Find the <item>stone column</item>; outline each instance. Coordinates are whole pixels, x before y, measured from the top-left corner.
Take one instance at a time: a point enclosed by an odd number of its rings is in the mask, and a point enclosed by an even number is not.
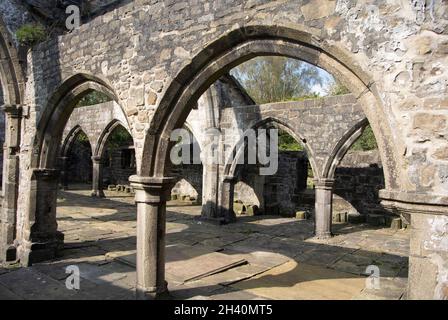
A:
[[[97,156],[93,156],[92,159],[93,166],[92,167],[93,172],[92,177],[92,191],[91,196],[96,197],[105,197],[103,189],[102,180],[102,166],[101,157]]]
[[[334,179],[314,179],[315,191],[315,236],[320,239],[326,239],[331,237],[332,213],[332,201],[333,191]]]
[[[136,293],[137,299],[155,299],[167,293],[167,284],[165,280],[165,237],[166,215],[166,201],[172,188],[174,183],[174,179],[168,178],[163,178],[143,177],[134,175],[130,177],[130,182],[135,191],[135,199],[137,206],[137,247],[136,270],[137,276]]]
[[[16,237],[17,205],[19,178],[19,157],[22,107],[14,105],[6,105],[1,108],[5,113],[5,140],[3,150],[3,162],[2,205],[0,215],[0,261],[16,261],[16,255],[15,239]]]
[[[407,299],[412,300],[448,300],[448,197],[440,195],[430,195],[419,193],[413,193],[397,192],[385,190],[380,190],[381,204],[386,207],[392,209],[410,222],[410,247],[408,280]]]
[[[216,88],[213,86],[204,94],[206,102],[204,107],[205,115],[205,128],[203,138],[204,140],[201,158],[203,166],[203,171],[202,204],[201,219],[208,221],[215,222],[220,213],[218,203],[219,177],[220,165],[218,159],[215,159],[215,152],[214,147],[218,133],[220,133],[219,126],[219,115],[220,103],[217,95]],[[218,146],[218,148],[222,148],[222,146]]]
[[[201,219],[204,220],[213,222],[219,215],[218,198],[219,182],[218,184],[220,165],[212,158],[214,157],[212,148],[211,148],[213,140],[213,135],[209,136],[208,133],[213,131],[207,131],[204,135],[204,148],[201,155],[203,167],[203,175],[202,182],[203,180],[202,193],[202,204]],[[214,131],[216,128],[212,128]]]
[[[56,210],[57,204],[57,197],[59,177],[59,170],[51,169],[34,169],[32,175],[30,186],[28,219],[25,220],[24,232],[20,250],[20,259],[22,264],[28,266],[33,263],[51,259],[59,255],[63,247],[63,243],[64,235],[57,230]]]
[[[61,165],[60,177],[61,189],[64,190],[68,190],[68,181],[67,172],[68,168],[67,167],[68,157],[67,157],[63,156],[65,157],[60,157],[60,167]]]
[[[225,176],[221,182],[219,203],[220,205],[220,217],[223,221],[223,223],[230,223],[236,221],[236,216],[233,209],[234,197],[234,192],[235,178],[232,176]]]

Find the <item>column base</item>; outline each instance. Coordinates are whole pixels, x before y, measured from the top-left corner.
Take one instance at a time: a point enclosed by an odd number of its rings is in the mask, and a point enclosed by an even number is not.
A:
[[[92,197],[97,197],[104,198],[105,196],[104,191],[102,190],[93,190],[91,194]]]
[[[25,266],[30,266],[34,263],[36,263],[52,259],[61,256],[61,253],[64,246],[64,234],[59,231],[51,235],[48,235],[36,237],[36,235],[31,241],[27,241],[21,245],[19,252],[20,263]]]
[[[165,281],[164,285],[162,287],[144,288],[137,286],[136,291],[136,299],[139,300],[161,300],[169,298],[168,283]]]
[[[320,233],[315,235],[314,238],[321,240],[329,239],[333,237],[333,234],[330,232],[326,232],[324,233]]]

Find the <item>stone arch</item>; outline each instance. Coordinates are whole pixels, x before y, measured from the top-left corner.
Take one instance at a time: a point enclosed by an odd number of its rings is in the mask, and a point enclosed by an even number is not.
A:
[[[185,128],[191,133],[193,137],[196,141],[198,143],[200,151],[204,150],[203,149],[203,141],[200,140],[202,139],[198,139],[199,135],[198,134],[191,124],[187,121],[184,124]]]
[[[3,218],[0,225],[0,261],[14,261],[17,259],[15,242],[17,234],[17,209],[18,205],[19,163],[19,159],[21,135],[21,120],[25,78],[17,50],[10,34],[2,18],[0,16],[0,84],[3,97],[2,108],[1,112],[4,112],[4,120],[2,124],[4,127],[4,146],[9,150],[3,154],[8,155],[3,159],[2,178],[2,186],[1,190],[2,196],[1,210],[8,212]]]
[[[19,105],[22,103],[23,99],[24,77],[18,54],[8,30],[1,17],[0,18],[0,79],[4,94],[5,100],[5,104],[14,105]]]
[[[354,59],[340,49],[307,32],[289,27],[253,25],[243,27],[230,31],[217,40],[211,43],[192,59],[190,63],[181,70],[173,80],[165,93],[153,118],[145,140],[143,151],[143,159],[139,173],[142,176],[164,177],[165,173],[165,164],[168,153],[170,132],[184,122],[193,106],[197,100],[209,86],[232,68],[252,58],[262,55],[276,55],[299,59],[320,67],[335,75],[357,97],[376,135],[384,166],[386,182],[386,188],[394,188],[399,185],[400,179],[398,151],[396,152],[389,122],[379,119],[388,119],[382,107],[381,99],[371,78],[367,72],[363,71]]]
[[[318,178],[319,170],[316,170],[316,164],[314,160],[314,152],[309,144],[306,143],[306,137],[303,136],[303,134],[299,133],[295,130],[287,122],[274,117],[269,117],[257,121],[249,125],[249,129],[244,132],[243,137],[249,130],[253,130],[264,126],[270,124],[274,124],[286,132],[290,135],[305,148],[314,175]],[[236,171],[237,165],[238,160],[242,153],[245,149],[241,138],[231,149],[237,152],[235,157],[230,156],[226,161],[224,172],[225,177],[234,177]],[[239,146],[238,150],[235,149]]]
[[[89,140],[89,144],[92,145],[90,139],[86,133],[86,131],[82,129],[83,128],[79,125],[74,126],[67,135],[62,145],[60,152],[60,157],[67,157],[69,151],[71,146],[74,142],[79,134],[82,133],[86,134]]]
[[[364,130],[368,124],[368,120],[365,118],[358,123],[345,134],[338,143],[332,151],[330,156],[324,167],[323,178],[333,179],[336,168],[347,152],[353,144],[362,134]]]
[[[38,122],[36,136],[34,142],[34,151],[31,163],[33,168],[54,168],[56,156],[58,154],[59,142],[62,137],[63,130],[75,106],[80,99],[92,91],[98,91],[106,95],[113,100],[118,102],[118,98],[113,89],[106,80],[84,73],[80,73],[66,79],[57,89],[49,100],[48,104]]]
[[[20,260],[23,265],[28,265],[40,260],[57,255],[63,245],[63,234],[57,230],[56,212],[58,184],[60,172],[57,165],[60,146],[64,128],[76,104],[86,95],[92,91],[98,91],[118,102],[118,98],[110,84],[105,80],[86,73],[78,73],[68,78],[58,87],[50,98],[47,105],[38,121],[36,133],[33,144],[33,152],[31,158],[30,192],[27,201],[27,216],[24,223],[24,236],[20,245]],[[39,243],[38,249],[34,244]]]
[[[123,123],[119,120],[118,119],[114,119],[109,123],[100,135],[96,144],[95,151],[91,154],[95,157],[101,158],[103,155],[105,151],[108,140],[110,136],[114,131],[117,128],[121,126],[122,127],[132,136],[128,125]]]

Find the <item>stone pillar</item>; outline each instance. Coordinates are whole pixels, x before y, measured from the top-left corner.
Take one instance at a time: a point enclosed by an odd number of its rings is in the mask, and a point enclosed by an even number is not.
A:
[[[29,205],[28,219],[25,220],[24,232],[20,250],[20,258],[22,265],[30,266],[33,263],[51,259],[59,255],[63,247],[63,234],[57,230],[56,210],[59,175],[59,171],[54,169],[34,169],[32,175],[30,186]]]
[[[236,216],[233,209],[234,198],[234,194],[235,178],[232,176],[227,176],[222,179],[220,190],[220,196],[219,200],[220,208],[220,217],[223,221],[223,223],[230,223],[236,221]]]
[[[137,206],[137,247],[136,270],[137,276],[136,293],[137,299],[155,299],[167,293],[167,284],[165,280],[165,237],[166,215],[166,202],[174,183],[174,179],[168,178],[141,177],[136,175],[130,177],[130,182],[135,191],[135,199]]]
[[[218,179],[219,181],[219,174],[220,166],[218,162],[213,160],[214,154],[213,156],[212,143],[213,137],[209,137],[206,133],[211,131],[206,131],[205,135],[204,151],[203,149],[201,155],[203,167],[203,174],[202,199],[202,203],[201,220],[212,221],[216,220],[219,215],[219,208],[218,204],[219,198],[218,194],[219,186]]]
[[[334,179],[314,179],[315,191],[315,236],[320,239],[326,239],[331,237],[332,213],[332,199],[333,193]]]
[[[216,141],[218,136],[220,139],[219,121],[220,101],[215,88],[213,85],[204,95],[207,103],[206,102],[204,107],[205,115],[205,129],[203,137],[204,139],[203,148],[201,157],[203,168],[202,206],[201,219],[203,220],[215,222],[220,213],[218,202],[220,165],[218,160],[216,157],[216,148],[221,149],[222,145],[216,146],[216,143],[222,144],[222,141]]]
[[[92,159],[92,163],[93,163],[92,167],[93,172],[92,177],[92,191],[91,196],[96,197],[105,197],[103,189],[102,180],[102,166],[101,157],[97,156],[93,156]]]
[[[68,190],[68,178],[67,173],[68,167],[67,169],[68,161],[68,157],[63,156],[65,157],[60,157],[60,167],[61,165],[60,177],[61,189],[64,190]]]
[[[5,140],[3,150],[3,162],[2,205],[0,215],[0,261],[13,261],[17,260],[16,253],[15,241],[16,237],[17,205],[19,178],[19,154],[22,110],[20,106],[12,105],[6,105],[1,108],[5,113]]]
[[[410,248],[407,299],[414,300],[448,300],[448,197],[443,195],[434,195],[419,193],[410,193],[385,190],[380,190],[381,204],[396,213],[410,222]]]

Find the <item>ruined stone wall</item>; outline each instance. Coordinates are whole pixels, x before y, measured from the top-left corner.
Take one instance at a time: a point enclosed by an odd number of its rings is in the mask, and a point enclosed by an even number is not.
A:
[[[136,173],[135,166],[135,153],[133,149],[130,149],[131,146],[126,147],[115,150],[110,154],[105,155],[109,158],[108,165],[103,167],[103,184],[106,188],[109,184],[111,185],[115,185],[119,184],[124,185],[129,185],[129,177]],[[130,153],[130,166],[123,165],[123,152],[127,152],[125,150]],[[102,160],[105,161],[105,159]]]
[[[384,176],[380,156],[376,149],[371,151],[354,151],[347,153],[337,168],[335,174],[335,180],[333,203],[333,213],[346,212],[350,214],[377,215],[390,214],[380,203],[378,191],[384,188]]]
[[[299,193],[306,189],[307,173],[308,161],[304,152],[296,151],[280,151],[278,159],[278,170],[274,175],[260,176],[259,169],[256,165],[240,165],[240,170],[238,170],[237,182],[234,189],[235,193],[234,199],[239,200],[246,205],[256,205],[264,214],[273,214],[290,215],[294,214],[296,208],[300,206]]]
[[[75,141],[72,146],[70,152],[68,153],[67,170],[67,179],[68,183],[91,183],[92,179],[92,151],[89,143],[82,143],[78,141]]]
[[[187,196],[196,200],[200,202],[202,198],[203,182],[203,166],[200,164],[192,164],[188,165],[182,164],[177,169],[177,181],[171,192],[173,194],[178,195],[179,199],[183,196]]]
[[[68,134],[77,126],[79,126],[87,136],[92,147],[92,154],[99,142],[100,136],[113,121],[118,120],[125,128],[129,130],[126,117],[121,108],[116,102],[111,101],[95,105],[80,107],[75,108],[72,113],[64,129],[63,136],[61,142],[62,144],[64,142]]]
[[[336,96],[330,96],[313,99],[307,99],[302,101],[280,102],[260,105],[244,106],[223,109],[221,113],[221,127],[224,138],[224,143],[228,149],[232,150],[243,137],[243,135],[247,130],[269,128],[278,128],[286,131],[297,140],[301,140],[305,147],[309,152],[309,158],[317,178],[326,176],[325,169],[331,160],[333,150],[337,148],[338,144],[357,126],[365,120],[365,116],[356,98],[351,94]]]
[[[28,56],[28,78],[24,103],[29,110],[25,120],[21,147],[18,234],[20,240],[29,202],[31,158],[35,151],[33,143],[36,132],[36,126],[51,97],[64,81],[77,73],[86,72],[103,80],[111,86],[125,110],[136,146],[137,167],[142,164],[145,133],[168,87],[179,89],[177,81],[182,70],[188,66],[192,72],[200,68],[204,58],[194,59],[208,45],[233,31],[237,31],[219,43],[229,45],[257,31],[261,38],[267,34],[307,43],[307,47],[317,46],[319,52],[331,52],[314,58],[314,62],[334,70],[336,78],[342,78],[362,106],[377,137],[383,163],[386,187],[392,200],[417,201],[421,204],[429,203],[446,213],[448,184],[448,143],[446,139],[448,127],[447,72],[443,72],[448,62],[448,4],[442,0],[380,0],[372,2],[360,0],[265,1],[221,0],[203,2],[195,0],[171,1],[139,0],[97,17],[77,30],[34,47]],[[437,275],[447,275],[446,244],[439,245],[430,240],[430,233],[445,234],[446,230],[439,228],[438,221],[444,222],[425,208],[424,213],[416,213],[415,221],[422,230],[415,230],[422,236],[413,243],[416,265],[409,272],[419,278],[422,273],[427,274],[424,262],[431,261],[431,278],[439,284],[445,283]],[[443,286],[438,286],[435,294],[433,288],[414,290],[423,296],[443,297]],[[206,58],[213,59],[222,53],[219,47],[210,47]],[[276,50],[274,46],[265,48],[270,53]],[[352,72],[339,68],[346,65]],[[187,84],[193,79],[183,79]],[[242,29],[250,25],[254,29]]]

